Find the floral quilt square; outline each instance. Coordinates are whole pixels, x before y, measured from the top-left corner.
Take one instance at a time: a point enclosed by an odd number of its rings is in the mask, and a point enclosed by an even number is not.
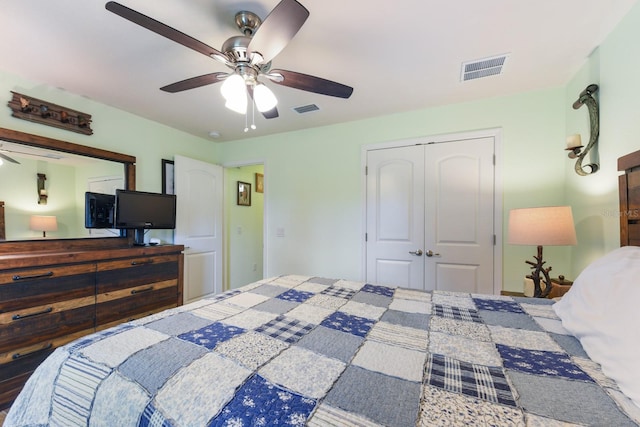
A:
[[[234,397],[208,425],[212,427],[233,426],[304,426],[308,418],[315,407],[317,401],[292,392],[271,383],[266,380],[259,375],[254,375],[237,391]]]
[[[524,313],[524,311],[519,304],[513,301],[499,300],[491,299],[473,298],[474,303],[479,310],[485,310],[503,312],[520,313]]]
[[[219,322],[214,323],[202,328],[179,335],[178,338],[200,345],[209,349],[210,350],[214,349],[217,344],[230,339],[235,336],[245,332],[245,330],[241,328],[224,324]]]
[[[362,337],[366,336],[369,331],[376,321],[369,319],[337,311],[325,319],[320,325],[333,329],[353,334]]]
[[[366,284],[362,287],[361,291],[389,297],[393,297],[394,293],[394,289],[384,286]]]
[[[314,294],[310,292],[300,291],[291,289],[280,294],[276,298],[292,302],[298,302],[300,303],[305,301],[314,295]]]
[[[536,375],[556,377],[562,377],[570,379],[594,382],[594,380],[588,375],[577,365],[571,360],[570,356],[565,353],[525,349],[496,344],[498,351],[503,359],[505,368]]]

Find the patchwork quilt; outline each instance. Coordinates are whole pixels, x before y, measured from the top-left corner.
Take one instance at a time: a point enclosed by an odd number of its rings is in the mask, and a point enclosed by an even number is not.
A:
[[[433,291],[428,292],[316,277],[284,276],[266,280],[90,335],[57,349],[35,372],[10,410],[4,426],[305,426],[444,426],[467,425],[497,426],[638,425],[638,410],[584,353],[578,341],[562,328],[549,300]]]

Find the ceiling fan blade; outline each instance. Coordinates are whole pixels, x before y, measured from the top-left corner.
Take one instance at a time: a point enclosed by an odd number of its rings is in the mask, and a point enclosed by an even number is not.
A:
[[[295,0],[282,0],[270,13],[264,20],[252,38],[248,46],[248,50],[252,52],[258,52],[263,58],[264,64],[272,60],[289,42],[299,30],[305,22],[309,15],[309,11],[303,6]]]
[[[221,81],[229,75],[228,73],[220,72],[215,72],[187,79],[171,84],[164,86],[159,89],[166,92],[174,93],[187,90],[196,88],[207,85],[216,83]]]
[[[126,19],[158,34],[203,54],[207,56],[218,55],[223,55],[217,50],[198,40],[141,13],[113,1],[110,1],[105,4],[106,9]]]
[[[301,73],[278,69],[270,71],[266,76],[275,83],[285,86],[316,93],[324,95],[348,99],[353,92],[353,88],[342,84],[325,79]]]
[[[12,163],[19,164],[21,163],[18,161],[2,153],[0,153],[0,158],[4,159]]]
[[[260,113],[267,119],[279,118],[279,114],[276,106],[270,110]],[[253,100],[254,96],[254,91],[252,87],[247,85],[247,89],[248,93],[252,100]]]

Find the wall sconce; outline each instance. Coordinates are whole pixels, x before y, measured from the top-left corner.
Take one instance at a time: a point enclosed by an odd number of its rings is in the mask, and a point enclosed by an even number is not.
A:
[[[37,182],[38,200],[38,204],[47,204],[47,197],[48,199],[47,191],[45,187],[46,175],[44,174],[38,173],[37,176]]]
[[[573,109],[578,109],[583,105],[587,105],[590,122],[590,138],[586,148],[583,150],[580,134],[572,135],[567,138],[567,143],[566,150],[569,151],[568,157],[572,159],[578,158],[575,165],[575,170],[578,175],[585,176],[597,172],[599,168],[598,163],[593,163],[583,166],[582,162],[591,149],[597,144],[599,136],[599,118],[598,103],[592,96],[598,89],[598,85],[592,84],[580,93],[578,100],[574,102]]]
[[[43,235],[43,238],[46,238],[46,231],[55,231],[58,229],[57,224],[57,220],[56,216],[50,216],[32,215],[30,218],[30,229],[36,231],[42,231]]]

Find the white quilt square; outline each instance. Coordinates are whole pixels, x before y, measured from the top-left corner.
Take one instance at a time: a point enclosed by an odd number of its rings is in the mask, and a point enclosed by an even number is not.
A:
[[[310,304],[331,309],[335,311],[346,303],[347,301],[346,299],[332,296],[323,294],[317,294],[312,297],[306,301],[306,304]]]
[[[410,381],[419,382],[422,380],[424,362],[426,357],[426,353],[390,345],[373,341],[367,341],[360,349],[353,360],[352,365],[359,366],[366,369]]]
[[[142,327],[137,327],[111,336],[96,342],[82,349],[80,353],[92,360],[96,362],[104,364],[110,367],[116,367],[130,356],[138,351],[169,338],[169,336],[160,332]]]
[[[490,342],[483,342],[470,339],[457,335],[450,335],[439,332],[431,332],[429,335],[429,345],[428,349],[430,353],[434,353],[446,356],[466,362],[488,366],[502,366],[502,360],[496,349],[494,344]]]
[[[299,291],[310,292],[317,294],[328,288],[330,286],[312,282],[305,282],[296,287],[295,290]]]
[[[218,302],[201,307],[193,311],[193,314],[203,318],[215,321],[224,319],[228,317],[232,316],[242,311],[242,308],[237,306],[227,304],[224,302]]]
[[[547,333],[543,332],[509,328],[491,325],[489,326],[494,343],[501,344],[512,347],[517,347],[532,350],[559,352],[565,352]]]
[[[432,297],[432,301],[434,304],[438,304],[442,305],[462,308],[473,309],[475,310],[476,308],[475,304],[470,296],[465,296],[469,294],[462,294],[463,296],[457,296],[448,295],[441,293],[435,293]]]
[[[224,323],[246,329],[251,330],[269,322],[277,317],[279,314],[252,309],[248,309],[241,312],[225,319],[224,318]]]
[[[394,295],[395,298],[410,300],[417,301],[422,301],[427,302],[431,301],[432,297],[431,293],[415,290],[409,289],[399,288],[395,290]]]
[[[341,288],[349,289],[357,291],[361,289],[364,285],[364,283],[360,282],[344,280],[338,280],[337,282],[333,284],[334,287]]]
[[[335,359],[331,359],[300,347],[290,347],[259,370],[259,374],[271,382],[285,387],[304,396],[317,399],[324,396],[345,368],[345,364]]]
[[[335,311],[335,310],[328,308],[307,303],[303,303],[298,306],[290,311],[286,313],[286,316],[300,320],[309,323],[313,324],[318,325],[327,317]]]
[[[278,277],[270,283],[288,288],[293,288],[307,281],[311,278],[310,276],[288,275],[286,276]]]
[[[251,370],[245,368],[231,360],[214,353],[208,353],[176,373],[158,392],[155,401],[158,410],[162,411],[166,418],[174,420],[177,425],[194,426],[203,426],[233,398],[235,391],[251,373]],[[215,386],[212,386],[210,375],[204,373],[216,372]],[[189,404],[185,404],[185,396],[189,396],[188,400]]]
[[[374,306],[369,304],[362,303],[353,301],[349,301],[349,302],[340,308],[340,311],[348,314],[369,319],[377,320],[383,315],[386,310],[386,308]]]
[[[376,323],[367,336],[367,339],[370,340],[414,350],[422,351],[426,351],[428,343],[428,331],[389,323],[382,321]]]
[[[224,300],[225,303],[247,308],[255,306],[271,298],[270,297],[249,292],[245,292],[240,294]]]

